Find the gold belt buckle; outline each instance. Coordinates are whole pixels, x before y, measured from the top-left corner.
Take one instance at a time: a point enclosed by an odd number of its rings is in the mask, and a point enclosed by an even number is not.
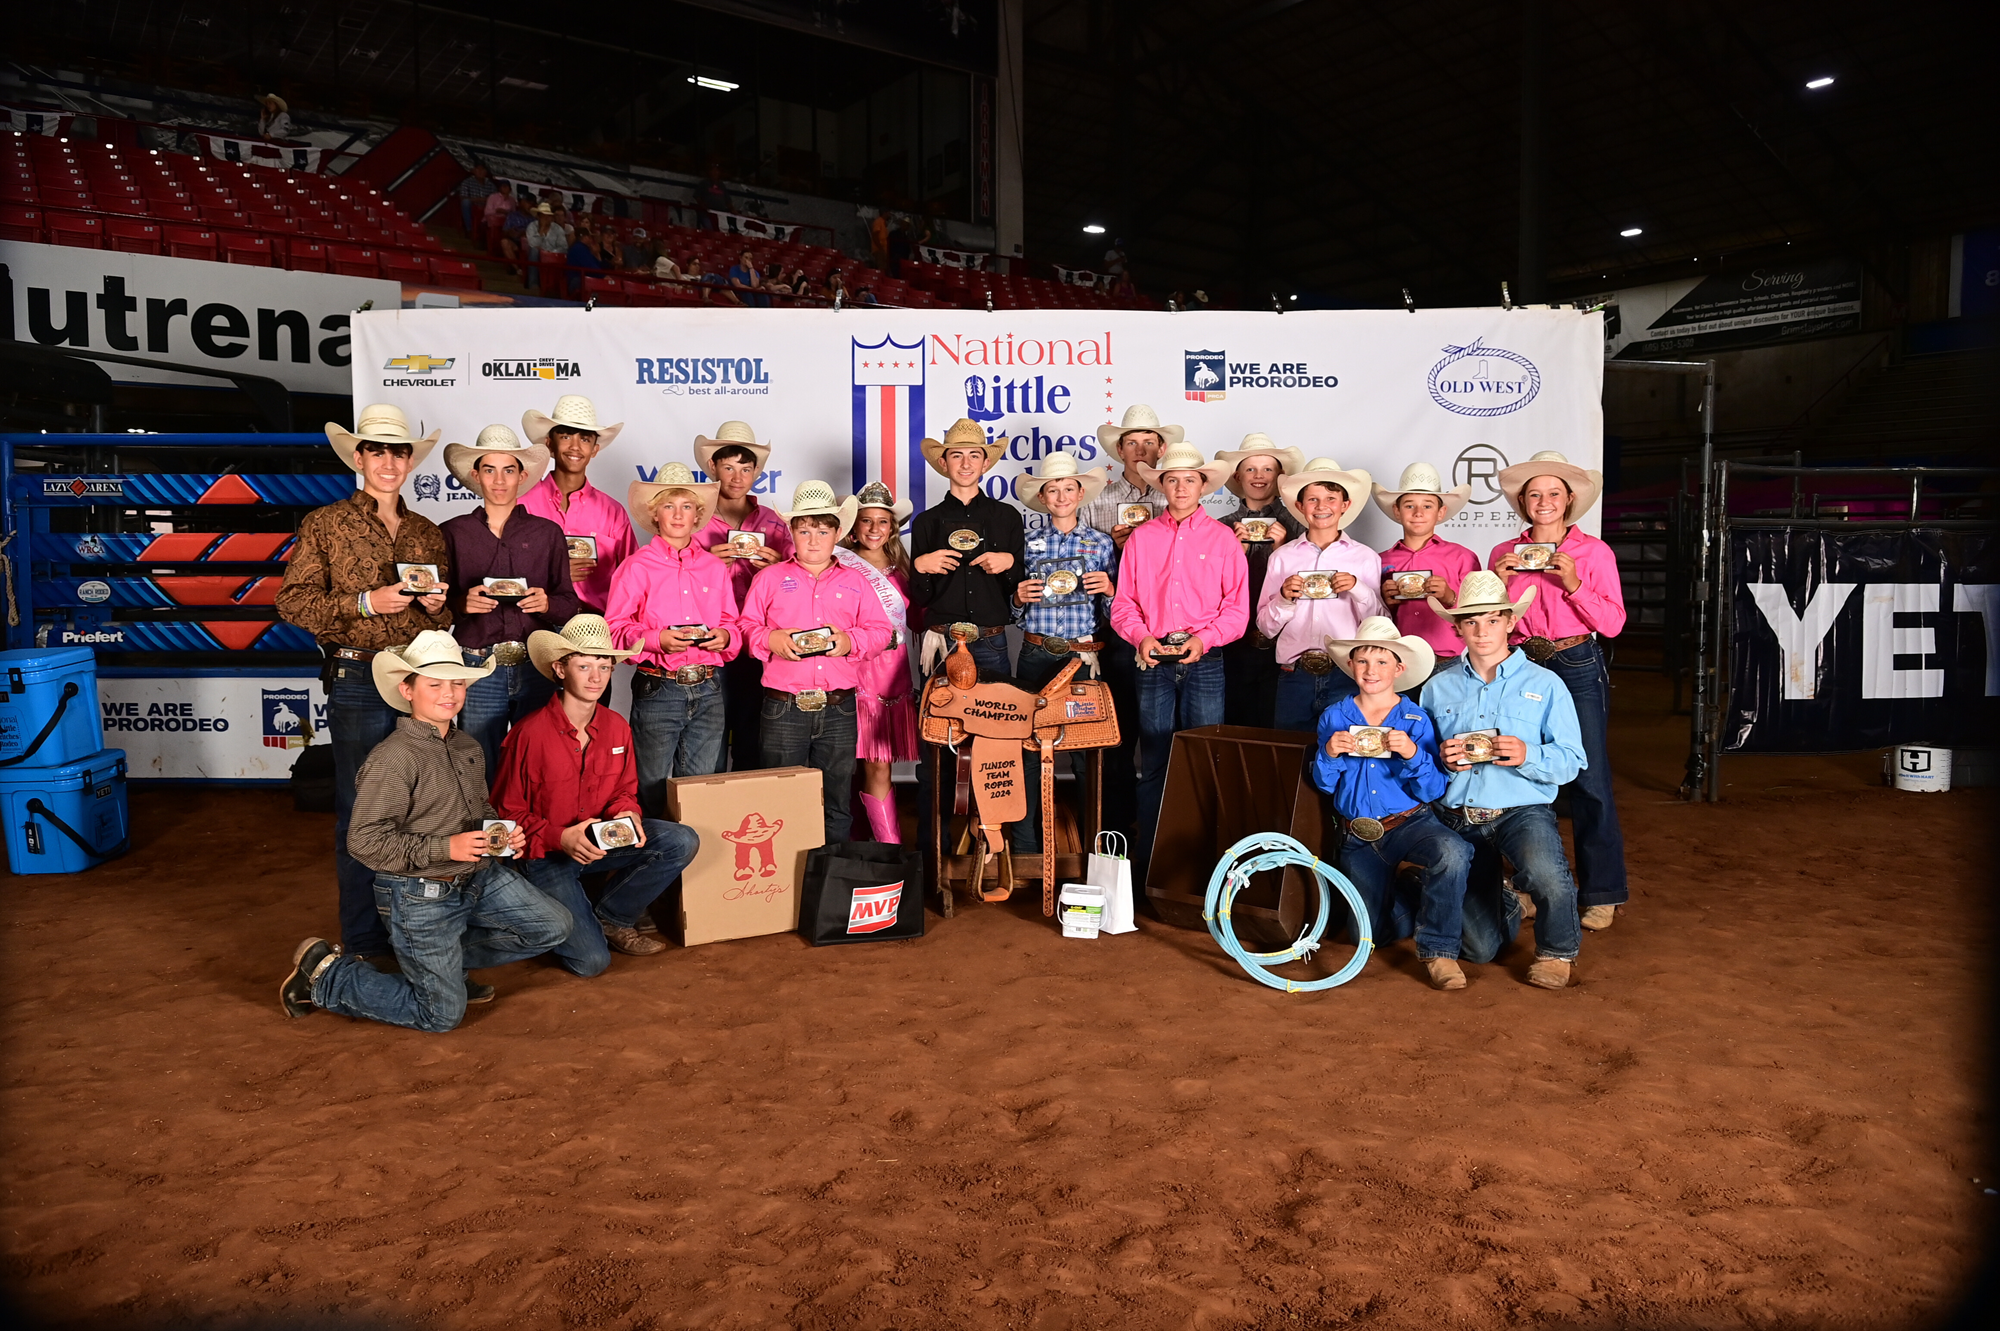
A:
[[[675,669],[674,676],[675,682],[684,685],[691,685],[701,683],[707,678],[706,674],[708,667],[701,665],[686,665]]]
[[[1348,821],[1348,831],[1361,840],[1372,843],[1381,839],[1386,834],[1386,829],[1382,821],[1371,817],[1358,817]]]
[[[947,633],[951,638],[961,641],[967,641],[976,640],[980,635],[980,629],[978,625],[968,622],[954,622],[948,626]]]
[[[1054,656],[1067,655],[1072,651],[1072,645],[1069,639],[1062,637],[1043,635],[1041,647],[1044,652]]]
[[[809,713],[819,712],[827,706],[828,698],[827,692],[822,689],[802,690],[794,694],[795,705],[799,711]]]
[[[1523,650],[1530,660],[1539,663],[1549,660],[1558,652],[1553,641],[1546,637],[1537,635],[1529,638],[1523,644]]]
[[[1334,663],[1331,653],[1323,649],[1314,648],[1303,651],[1294,663],[1298,668],[1316,676],[1325,675],[1333,669]],[[1372,840],[1377,838],[1364,838]]]
[[[522,664],[528,657],[525,645],[517,640],[495,644],[491,650],[492,657],[499,665],[511,667]]]

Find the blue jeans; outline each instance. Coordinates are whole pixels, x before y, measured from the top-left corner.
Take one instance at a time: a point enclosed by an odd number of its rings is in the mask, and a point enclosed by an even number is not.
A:
[[[1281,670],[1278,679],[1273,723],[1276,728],[1316,734],[1320,719],[1327,708],[1358,691],[1354,679],[1336,667],[1319,676],[1296,667],[1290,670]]]
[[[856,705],[851,694],[841,701],[830,700],[820,712],[801,712],[791,700],[765,696],[759,718],[763,767],[810,766],[822,772],[825,841],[829,844],[848,840],[851,819],[850,805],[858,739]]]
[[[1543,664],[1563,679],[1574,701],[1588,765],[1567,788],[1576,849],[1580,908],[1626,903],[1629,895],[1623,838],[1613,794],[1611,761],[1608,746],[1609,679],[1602,649],[1595,639],[1561,651]]]
[[[633,733],[642,811],[651,819],[664,812],[666,782],[673,777],[711,775],[721,766],[726,713],[722,677],[718,674],[699,684],[683,685],[670,679],[638,674],[633,677],[630,720]]]
[[[1134,646],[1113,634],[1100,655],[1103,676],[1110,689],[1120,731],[1120,744],[1103,755],[1103,827],[1130,835],[1136,819],[1137,748],[1139,731],[1138,672]]]
[[[530,662],[511,666],[499,665],[486,678],[470,682],[458,727],[479,744],[485,757],[488,785],[497,777],[502,742],[511,727],[542,706],[554,695],[557,686],[538,672]],[[482,651],[466,651],[464,660],[467,665],[481,665],[486,658]]]
[[[1412,911],[1395,897],[1398,866],[1406,861],[1423,868],[1422,885],[1413,920],[1419,958],[1456,958],[1460,951],[1468,872],[1474,859],[1472,845],[1444,824],[1427,808],[1370,843],[1349,833],[1339,850],[1338,867],[1354,884],[1369,909],[1377,945],[1408,935],[1412,928]]]
[[[1468,877],[1463,909],[1462,958],[1475,963],[1490,962],[1518,933],[1522,914],[1517,896],[1502,881],[1501,855],[1514,864],[1514,885],[1534,901],[1538,910],[1534,923],[1537,956],[1574,962],[1580,950],[1581,931],[1577,892],[1551,805],[1531,805],[1514,808],[1496,821],[1482,825],[1467,825],[1449,808],[1434,806],[1442,822],[1471,844],[1475,853]]]
[[[536,956],[561,944],[572,929],[572,915],[504,861],[489,861],[457,885],[383,872],[374,876],[373,889],[402,970],[396,974],[381,973],[359,958],[343,955],[312,986],[313,1004],[325,1010],[430,1032],[450,1031],[462,1020],[466,1005],[466,972]]]
[[[1138,673],[1139,765],[1137,784],[1137,833],[1132,843],[1135,886],[1144,884],[1141,869],[1149,862],[1161,808],[1174,734],[1180,730],[1222,724],[1225,706],[1225,671],[1221,652],[1210,652],[1192,665],[1161,663]]]
[[[1039,854],[1041,850],[1040,794],[1041,764],[1039,751],[1031,748],[1024,751],[1023,782],[1030,808],[1029,816],[1020,822],[1008,825],[1009,850],[1018,854]],[[1023,641],[1016,660],[1015,679],[1019,687],[1037,692],[1052,679],[1075,654],[1054,655],[1035,644]],[[1077,678],[1091,677],[1080,670]]]
[[[603,973],[611,958],[602,925],[631,927],[674,881],[699,850],[699,834],[681,824],[648,817],[642,819],[646,845],[613,850],[589,865],[581,865],[559,850],[544,858],[524,860],[520,870],[539,889],[566,909],[576,923],[566,940],[552,949],[553,954],[570,973],[587,978]],[[581,885],[583,874],[609,871],[610,876],[594,909]]]
[[[373,871],[347,854],[347,836],[356,794],[356,775],[374,747],[389,736],[402,713],[389,706],[374,687],[370,663],[344,661],[335,667],[328,695],[328,725],[335,766],[335,852],[341,942],[345,952],[359,956],[386,956],[391,950],[391,937],[376,907]]]
[[[926,863],[926,876],[929,881],[936,882],[936,868],[931,851],[936,823],[939,792],[934,766],[940,753],[946,766],[946,787],[947,793],[955,780],[949,753],[935,746],[925,745],[916,765],[918,793],[918,837]],[[1011,672],[1006,636],[1002,634],[972,641],[968,646],[982,680],[1010,678]],[[921,652],[922,637],[920,633],[912,644],[912,652]],[[924,688],[920,687],[917,695],[920,711]],[[944,668],[941,660],[933,674]]]
[[[746,649],[724,665],[723,672],[725,718],[731,771],[753,770],[762,765],[759,729],[762,701],[762,682],[763,664]]]

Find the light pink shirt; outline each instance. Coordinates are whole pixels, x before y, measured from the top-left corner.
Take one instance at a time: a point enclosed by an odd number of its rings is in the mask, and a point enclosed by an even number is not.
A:
[[[766,546],[783,558],[789,558],[794,548],[788,525],[775,511],[760,504],[754,496],[748,496],[749,513],[739,528],[717,513],[694,536],[692,544],[708,551],[727,544],[727,532],[733,530],[755,531],[763,535]],[[738,606],[746,602],[752,579],[759,570],[750,560],[725,558],[724,564],[729,568]]]
[[[1517,622],[1510,640],[1517,643],[1535,635],[1555,640],[1593,632],[1609,637],[1617,636],[1627,622],[1616,556],[1607,544],[1572,525],[1557,549],[1573,557],[1580,582],[1576,593],[1565,593],[1562,579],[1552,571],[1518,572],[1506,581],[1510,599],[1518,600],[1525,585],[1537,586],[1536,598]],[[1513,553],[1514,544],[1532,542],[1529,531],[1493,547],[1487,567],[1494,568],[1502,557]]]
[[[613,577],[606,617],[614,640],[621,648],[646,645],[633,661],[669,670],[688,665],[719,666],[740,653],[743,636],[738,620],[736,599],[726,564],[691,542],[685,550],[675,550],[666,540],[656,538],[619,566]],[[692,648],[666,656],[659,651],[660,630],[693,623],[730,631],[727,649]]]
[[[1412,551],[1403,538],[1380,556],[1383,580],[1402,570],[1428,570],[1432,576],[1442,577],[1455,595],[1465,575],[1480,568],[1476,553],[1464,547],[1433,535],[1420,551]],[[1439,615],[1430,607],[1426,598],[1392,601],[1392,615],[1401,633],[1423,638],[1441,659],[1461,653],[1464,645],[1455,631],[1451,621]]]
[[[1208,652],[1241,638],[1248,622],[1248,565],[1242,546],[1233,531],[1198,508],[1179,522],[1164,512],[1133,530],[1121,552],[1116,593],[1110,609],[1111,624],[1123,639],[1137,647],[1149,636],[1157,639],[1177,630],[1198,636]]]
[[[893,629],[877,595],[860,573],[835,562],[816,577],[791,558],[763,569],[755,576],[738,620],[752,655],[765,663],[762,680],[766,687],[792,693],[810,689],[838,690],[858,687],[861,665],[887,648]],[[848,656],[817,656],[794,662],[773,655],[768,636],[775,630],[798,630],[825,626],[848,633],[853,645]]]
[[[1387,613],[1380,596],[1381,559],[1374,551],[1343,534],[1322,550],[1304,535],[1273,550],[1268,562],[1256,622],[1259,630],[1276,642],[1276,661],[1287,666],[1308,649],[1324,649],[1326,638],[1353,639],[1361,619]],[[1357,581],[1349,591],[1322,599],[1287,600],[1279,593],[1290,576],[1314,571],[1350,573]]]
[[[613,575],[619,565],[639,548],[626,507],[586,482],[564,502],[551,471],[520,497],[520,506],[528,512],[557,523],[567,535],[594,536],[597,547],[596,567],[589,577],[576,585],[576,592],[586,611],[603,614],[610,601]]]

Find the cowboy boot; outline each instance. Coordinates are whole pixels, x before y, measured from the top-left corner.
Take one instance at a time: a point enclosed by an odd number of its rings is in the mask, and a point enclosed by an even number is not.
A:
[[[858,797],[866,814],[875,842],[886,844],[901,844],[900,831],[893,797],[885,800],[863,792]]]

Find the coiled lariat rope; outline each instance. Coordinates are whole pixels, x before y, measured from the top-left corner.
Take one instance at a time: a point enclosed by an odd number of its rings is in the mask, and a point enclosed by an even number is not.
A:
[[[1344,984],[1360,972],[1372,951],[1372,933],[1365,904],[1349,879],[1314,856],[1301,842],[1283,834],[1261,833],[1240,840],[1219,859],[1205,894],[1204,917],[1209,930],[1220,946],[1258,982],[1286,992],[1308,992],[1329,989]],[[1293,865],[1312,870],[1319,888],[1319,907],[1315,921],[1287,950],[1255,954],[1245,950],[1235,935],[1230,913],[1236,896],[1258,872]],[[1331,913],[1332,889],[1337,888],[1351,908],[1359,938],[1353,957],[1332,976],[1308,981],[1294,981],[1272,974],[1268,968],[1308,957],[1319,947]]]

